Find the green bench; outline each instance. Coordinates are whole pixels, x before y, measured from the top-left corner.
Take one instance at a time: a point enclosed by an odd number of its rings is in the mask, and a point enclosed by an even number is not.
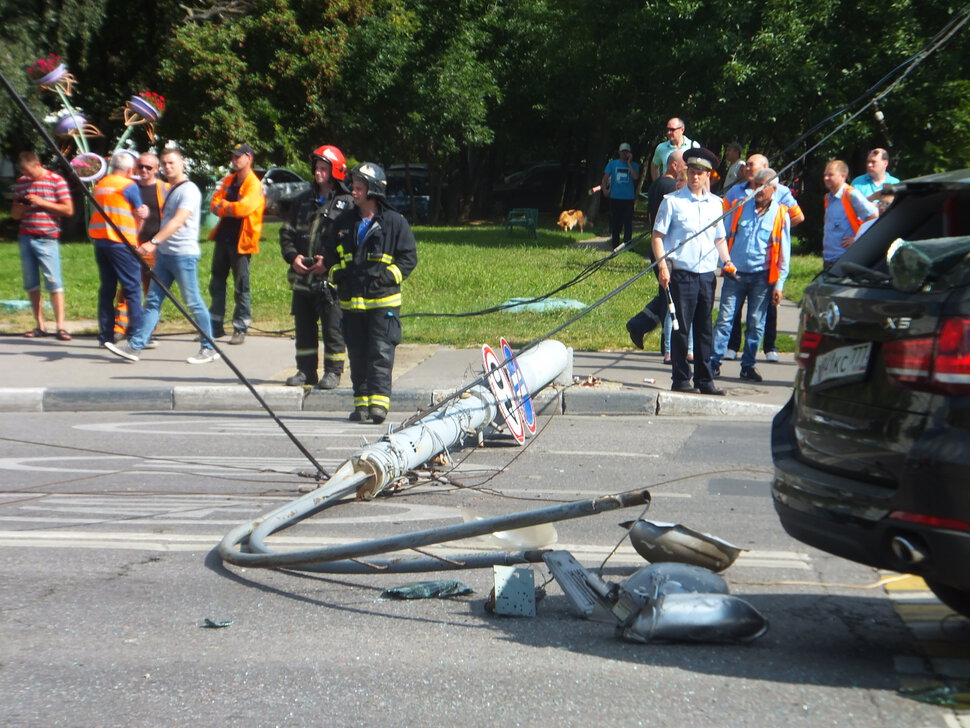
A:
[[[536,237],[536,231],[538,220],[538,210],[534,208],[516,208],[509,211],[506,221],[506,233],[510,235],[514,227],[520,227],[524,229],[534,238]]]

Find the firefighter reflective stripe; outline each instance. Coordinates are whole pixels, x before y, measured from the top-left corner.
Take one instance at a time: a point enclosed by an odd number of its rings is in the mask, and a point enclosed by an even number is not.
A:
[[[346,360],[346,355],[342,352],[337,353],[325,353],[324,358],[325,362],[342,363]]]
[[[124,190],[135,182],[129,178],[114,174],[106,177],[97,184],[93,191],[94,198],[126,238],[133,242],[136,235],[136,221],[130,204],[124,196]],[[120,243],[125,242],[99,211],[95,211],[92,215],[89,224],[88,233],[91,238],[111,240]]]
[[[402,297],[400,291],[389,296],[376,299],[369,299],[362,297],[353,297],[348,300],[341,299],[339,303],[342,310],[358,310],[360,311],[384,308],[399,307],[402,305]]]
[[[368,255],[366,259],[370,262],[380,262],[389,265],[393,262],[393,257],[387,253],[375,255]]]
[[[355,408],[360,407],[368,407],[371,399],[370,395],[364,395],[360,396],[354,396],[354,404]]]
[[[399,267],[396,264],[390,263],[387,268],[388,272],[392,274],[395,284],[400,285],[403,280],[403,276]]]
[[[388,396],[376,394],[371,394],[369,397],[369,406],[380,406],[387,410],[390,410],[390,399]]]
[[[345,270],[351,266],[353,262],[353,254],[346,251],[342,246],[338,246],[336,251],[339,259],[338,262],[331,266],[328,272],[328,278],[330,282],[335,284],[334,275],[337,271]]]
[[[855,234],[858,230],[862,223],[855,211],[851,201],[851,193],[855,188],[851,187],[850,185],[846,184],[843,189],[841,198],[844,210],[849,223]],[[824,209],[827,210],[831,195],[826,193],[824,200]]]
[[[295,356],[299,357],[302,356],[311,356],[317,354],[318,350],[318,347],[311,348],[307,348],[303,349],[299,348],[296,349]]]

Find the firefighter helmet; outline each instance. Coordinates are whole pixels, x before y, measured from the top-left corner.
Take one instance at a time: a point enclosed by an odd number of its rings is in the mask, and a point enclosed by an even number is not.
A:
[[[379,165],[369,162],[365,162],[360,164],[352,170],[351,174],[353,179],[362,181],[366,184],[368,196],[384,200],[386,199],[386,190],[387,184],[385,172]]]
[[[346,178],[347,165],[345,156],[337,146],[325,145],[317,148],[311,154],[311,163],[319,159],[329,162],[331,167],[331,176],[338,181],[344,181]]]

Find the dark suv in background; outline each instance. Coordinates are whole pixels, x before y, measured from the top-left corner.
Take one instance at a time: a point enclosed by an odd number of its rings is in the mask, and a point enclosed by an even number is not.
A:
[[[835,265],[814,280],[804,293],[796,358],[798,366],[792,399],[773,421],[772,445],[775,473],[772,489],[775,508],[788,534],[824,551],[879,568],[919,574],[944,603],[970,617],[970,169],[914,179],[897,185],[895,202]]]

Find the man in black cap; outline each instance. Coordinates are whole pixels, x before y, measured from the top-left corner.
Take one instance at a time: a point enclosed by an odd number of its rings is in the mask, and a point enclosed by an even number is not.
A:
[[[653,229],[652,250],[657,262],[658,280],[661,288],[668,289],[674,302],[679,329],[671,336],[672,376],[672,390],[723,396],[724,390],[715,387],[709,363],[712,346],[712,327],[711,318],[716,284],[715,273],[719,258],[729,269],[732,265],[725,241],[721,199],[709,192],[711,172],[719,165],[716,155],[706,148],[695,148],[684,151],[684,161],[687,166],[687,186],[666,196],[661,204]],[[693,387],[690,382],[691,366],[687,359],[689,333],[693,333]]]
[[[225,335],[224,323],[226,304],[227,281],[230,271],[233,277],[235,304],[232,321],[233,333],[229,343],[235,345],[243,344],[252,316],[249,267],[251,255],[259,252],[259,245],[265,201],[260,180],[253,171],[253,149],[247,144],[236,144],[231,151],[232,173],[225,177],[213,195],[210,210],[221,219],[209,236],[215,243],[211,267],[211,276],[209,290],[211,303],[210,309],[213,337],[217,338]]]

